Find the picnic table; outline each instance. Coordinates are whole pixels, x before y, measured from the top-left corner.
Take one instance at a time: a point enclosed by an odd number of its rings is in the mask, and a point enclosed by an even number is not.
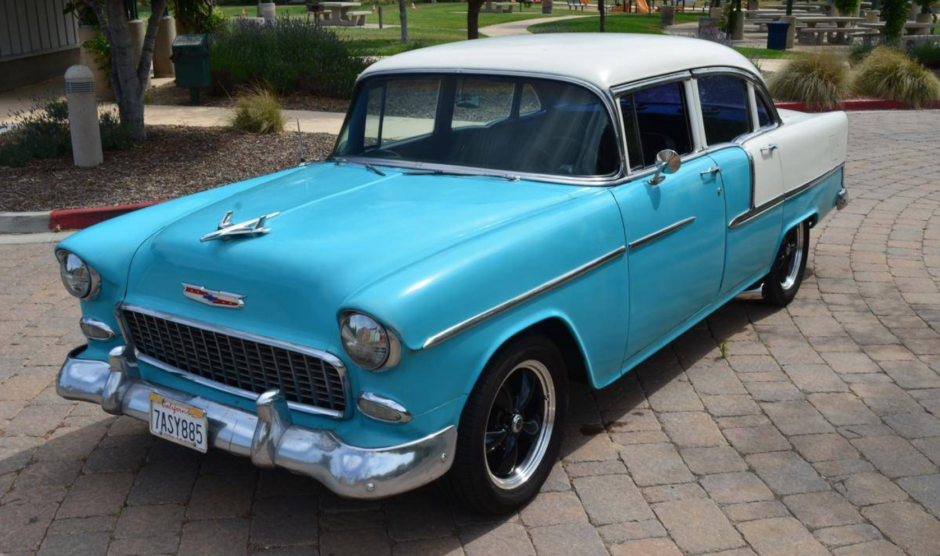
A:
[[[931,35],[933,29],[940,28],[940,23],[918,22],[909,20],[905,22],[904,29],[914,31],[911,35]],[[881,21],[879,22],[867,22],[859,24],[859,27],[883,30],[885,26],[885,22]]]
[[[360,2],[337,1],[339,2],[320,2],[319,5],[322,9],[329,10],[329,17],[324,19],[320,24],[324,26],[349,26],[364,25],[365,15],[372,12],[350,12],[350,9],[362,6]]]
[[[822,40],[823,34],[828,35],[830,44],[846,44],[846,32],[858,26],[856,25],[866,21],[864,17],[840,16],[796,16],[797,23],[805,23],[808,28],[800,30],[800,36],[815,35],[815,44],[822,44]],[[820,29],[816,27],[821,23],[827,26]],[[836,30],[830,26],[834,25]]]
[[[792,8],[794,12],[800,11],[805,12],[825,12],[825,6],[818,4],[806,4],[802,5],[798,4],[794,4]],[[767,5],[761,5],[761,11],[765,8],[775,10],[786,10],[786,4],[769,4]]]

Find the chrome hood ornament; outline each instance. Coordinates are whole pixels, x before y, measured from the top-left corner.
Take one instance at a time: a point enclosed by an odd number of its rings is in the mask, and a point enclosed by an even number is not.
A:
[[[188,298],[208,305],[227,308],[239,309],[244,307],[244,300],[246,296],[227,292],[210,290],[203,287],[183,283],[183,295]]]
[[[250,220],[236,224],[232,224],[232,216],[234,211],[230,210],[224,216],[218,225],[217,230],[201,237],[200,241],[203,242],[219,239],[226,239],[245,236],[254,237],[268,233],[272,229],[265,227],[267,219],[277,217],[281,212],[276,212],[269,214]]]

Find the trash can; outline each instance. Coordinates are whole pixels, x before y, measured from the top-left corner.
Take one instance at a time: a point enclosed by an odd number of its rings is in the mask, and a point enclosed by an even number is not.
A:
[[[767,48],[771,50],[786,50],[787,42],[787,35],[790,24],[787,22],[767,22],[768,33]]]
[[[174,64],[177,87],[191,88],[191,100],[194,105],[199,104],[199,88],[210,87],[209,48],[208,34],[182,34],[177,36],[173,42],[172,49],[173,53],[171,59]]]

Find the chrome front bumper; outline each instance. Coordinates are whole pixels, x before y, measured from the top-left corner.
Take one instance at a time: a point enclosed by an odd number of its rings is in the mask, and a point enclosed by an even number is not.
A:
[[[331,431],[306,428],[292,424],[286,401],[277,391],[266,392],[257,399],[257,415],[179,391],[148,383],[139,378],[134,360],[125,356],[125,346],[112,350],[109,363],[75,358],[84,345],[69,354],[58,375],[56,392],[64,398],[99,404],[108,413],[127,416],[150,422],[150,394],[154,393],[184,402],[206,411],[209,425],[209,446],[250,458],[255,465],[268,468],[279,467],[314,478],[339,495],[354,498],[380,498],[412,490],[442,476],[451,466],[457,438],[456,428],[451,426],[421,439],[401,445],[378,448],[362,448],[346,444]]]

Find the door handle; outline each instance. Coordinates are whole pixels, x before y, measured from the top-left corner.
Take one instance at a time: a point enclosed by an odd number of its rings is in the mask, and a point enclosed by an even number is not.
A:
[[[771,143],[760,149],[761,153],[766,154],[771,153],[779,147],[776,143]]]
[[[700,175],[704,176],[717,174],[721,172],[721,168],[716,166],[714,166],[700,172]]]

